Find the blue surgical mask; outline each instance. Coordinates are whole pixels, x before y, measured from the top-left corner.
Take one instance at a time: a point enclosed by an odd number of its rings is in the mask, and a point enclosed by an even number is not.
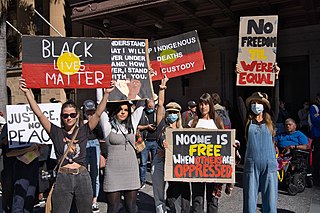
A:
[[[252,110],[254,114],[258,115],[263,112],[264,108],[263,104],[255,103],[253,104],[251,104],[251,110]]]
[[[169,114],[167,117],[168,122],[172,124],[173,123],[176,121],[177,121],[178,117],[178,114],[171,113],[173,114]]]
[[[147,108],[147,113],[151,114],[152,113],[154,112],[154,109],[150,108],[148,110]]]

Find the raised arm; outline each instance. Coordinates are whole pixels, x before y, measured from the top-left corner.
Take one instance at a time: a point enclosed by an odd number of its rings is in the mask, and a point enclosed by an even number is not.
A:
[[[37,117],[39,121],[43,127],[47,132],[48,133],[50,133],[51,129],[51,123],[48,119],[42,112],[34,98],[34,96],[31,90],[27,88],[27,86],[25,80],[26,79],[21,78],[20,81],[20,89],[25,95],[30,106],[34,113]]]
[[[100,119],[101,115],[104,111],[106,107],[107,101],[110,93],[113,91],[114,87],[114,82],[112,81],[110,85],[110,88],[106,89],[102,99],[100,103],[98,104],[97,109],[96,111],[92,117],[89,121],[89,126],[92,131],[97,125]]]
[[[279,112],[279,75],[280,69],[276,62],[275,63],[273,67],[273,71],[275,74],[275,86],[274,90],[275,96],[275,105],[274,114],[272,119],[275,124],[278,118]]]
[[[159,125],[165,114],[164,113],[164,108],[165,94],[166,84],[169,79],[168,79],[166,75],[165,75],[163,79],[161,80],[161,84],[159,85],[158,102],[157,116],[156,117],[157,122],[157,126]]]

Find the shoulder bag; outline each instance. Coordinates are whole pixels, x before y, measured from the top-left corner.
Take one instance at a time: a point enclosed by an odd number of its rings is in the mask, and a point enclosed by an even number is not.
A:
[[[78,133],[79,129],[78,127],[75,131],[75,132],[69,145],[68,144],[68,149],[67,149],[62,157],[59,161],[57,165],[54,169],[55,171],[59,171],[60,168],[64,160],[69,152],[74,141]],[[55,183],[54,182],[51,188],[47,198],[46,205],[45,213],[52,213],[52,195],[55,185]]]

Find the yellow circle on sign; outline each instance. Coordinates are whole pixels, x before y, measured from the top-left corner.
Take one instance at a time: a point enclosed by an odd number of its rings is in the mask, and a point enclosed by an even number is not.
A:
[[[64,52],[61,56],[60,55],[57,61],[57,66],[60,72],[66,75],[72,75],[76,73],[80,70],[80,58],[76,55],[72,53],[68,52]]]
[[[160,53],[161,61],[165,64],[170,64],[172,63],[178,58],[177,53],[175,50],[171,49],[166,49],[168,50],[165,50]]]

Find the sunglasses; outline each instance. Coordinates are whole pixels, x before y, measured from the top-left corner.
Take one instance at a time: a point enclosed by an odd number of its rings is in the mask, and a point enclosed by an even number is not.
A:
[[[64,114],[60,115],[62,116],[62,118],[66,119],[70,116],[72,118],[76,118],[77,117],[77,113],[71,113],[69,114]]]

